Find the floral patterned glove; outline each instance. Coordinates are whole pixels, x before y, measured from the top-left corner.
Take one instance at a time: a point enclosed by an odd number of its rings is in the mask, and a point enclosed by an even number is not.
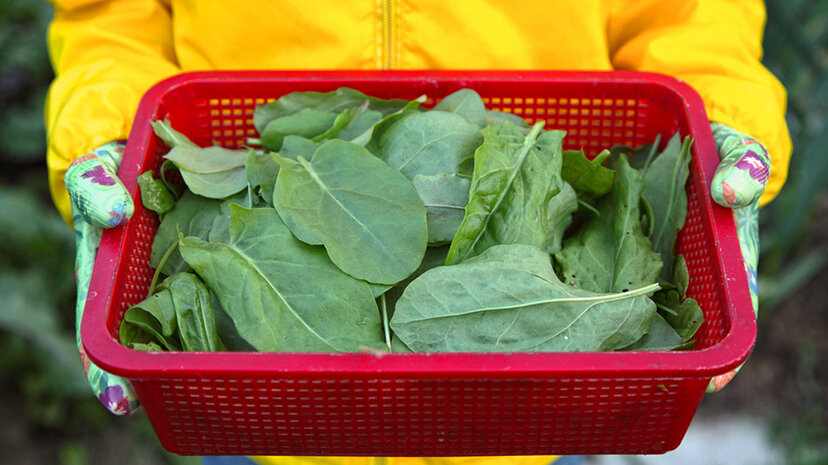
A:
[[[76,268],[77,290],[76,315],[76,339],[81,359],[92,391],[109,411],[118,415],[126,415],[138,409],[139,405],[132,388],[127,380],[105,372],[91,362],[86,355],[80,337],[80,324],[85,304],[96,254],[100,241],[102,229],[122,225],[130,218],[134,209],[131,198],[116,174],[122,158],[124,149],[124,142],[110,142],[73,161],[67,170],[64,180],[71,202],[76,240]]]
[[[720,123],[711,123],[711,127],[721,162],[713,178],[711,192],[713,199],[722,206],[732,208],[737,229],[737,234],[745,266],[754,314],[758,312],[757,266],[759,253],[758,222],[758,199],[764,191],[770,172],[770,157],[763,145],[756,140]],[[741,365],[730,372],[713,378],[707,388],[707,392],[715,392],[721,390],[735,375],[741,369]]]

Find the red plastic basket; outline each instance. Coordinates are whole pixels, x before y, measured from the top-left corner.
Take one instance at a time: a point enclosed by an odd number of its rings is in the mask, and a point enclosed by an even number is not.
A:
[[[421,456],[637,453],[663,453],[679,446],[711,377],[730,371],[749,356],[757,330],[731,213],[709,201],[709,181],[719,161],[701,99],[689,86],[673,78],[649,73],[619,72],[192,72],[171,78],[150,89],[140,104],[119,174],[135,200],[136,213],[127,225],[103,233],[81,330],[86,352],[101,368],[130,379],[164,448],[182,455],[220,455],[224,454]],[[688,294],[699,301],[707,320],[696,335],[696,350],[671,352],[555,353],[339,354],[269,353],[145,353],[121,347],[116,336],[125,309],[144,298],[153,272],[148,263],[157,221],[154,213],[143,209],[135,178],[145,170],[158,169],[165,146],[151,131],[150,120],[169,118],[173,126],[203,146],[215,142],[236,148],[256,134],[252,124],[252,108],[292,91],[330,91],[344,85],[378,97],[415,98],[426,93],[430,104],[465,86],[477,90],[490,108],[516,113],[531,122],[545,119],[547,128],[566,129],[565,148],[585,148],[589,154],[617,144],[636,146],[678,132],[695,137],[689,187],[689,216],[676,245],[687,261],[691,276]]]

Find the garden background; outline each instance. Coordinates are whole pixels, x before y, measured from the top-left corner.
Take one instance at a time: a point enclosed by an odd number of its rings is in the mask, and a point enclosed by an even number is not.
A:
[[[74,279],[73,270],[74,236],[52,207],[46,183],[45,142],[42,110],[47,87],[52,78],[44,37],[53,10],[46,2],[26,0],[3,0],[0,4],[0,165],[0,325],[0,463],[77,465],[94,464],[197,464],[197,459],[174,456],[163,451],[143,414],[122,418],[109,415],[91,395],[85,382],[73,339]],[[823,276],[828,269],[828,23],[828,1],[767,0],[768,20],[764,42],[765,63],[789,90],[788,121],[795,147],[788,181],[780,196],[761,212],[760,313],[756,349],[742,372],[720,393],[704,397],[697,417],[714,421],[735,417],[749,417],[763,425],[764,440],[790,464],[828,464],[828,280]],[[717,463],[712,458],[700,456],[702,462]]]

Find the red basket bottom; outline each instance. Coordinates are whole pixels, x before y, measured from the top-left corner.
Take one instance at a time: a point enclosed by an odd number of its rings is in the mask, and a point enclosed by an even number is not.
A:
[[[165,449],[181,455],[318,455],[417,456],[663,453],[678,447],[697,408],[708,379],[667,378],[635,379],[601,379],[497,380],[483,379],[449,380],[362,379],[177,379],[164,382],[135,382],[135,387]]]

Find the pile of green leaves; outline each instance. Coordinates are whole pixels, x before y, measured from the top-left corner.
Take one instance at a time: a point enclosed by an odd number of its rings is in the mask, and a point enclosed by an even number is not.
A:
[[[165,122],[153,122],[155,132],[171,149],[156,179],[150,171],[139,178],[143,203],[161,216],[149,263],[158,270],[148,298],[127,310],[119,335],[123,344],[141,350],[353,352],[363,350],[402,352],[664,350],[688,347],[703,318],[697,302],[685,295],[689,274],[682,258],[674,256],[674,242],[687,214],[685,183],[689,173],[690,141],[674,136],[660,154],[657,142],[635,149],[615,147],[589,160],[582,151],[562,150],[563,131],[528,125],[516,115],[487,110],[478,93],[466,88],[448,96],[429,111],[421,107],[423,100],[380,100],[345,87],[330,93],[296,92],[256,108],[253,121],[261,137],[250,141],[253,148],[233,150],[215,146],[200,148]],[[168,181],[167,175],[177,170],[186,187]]]

